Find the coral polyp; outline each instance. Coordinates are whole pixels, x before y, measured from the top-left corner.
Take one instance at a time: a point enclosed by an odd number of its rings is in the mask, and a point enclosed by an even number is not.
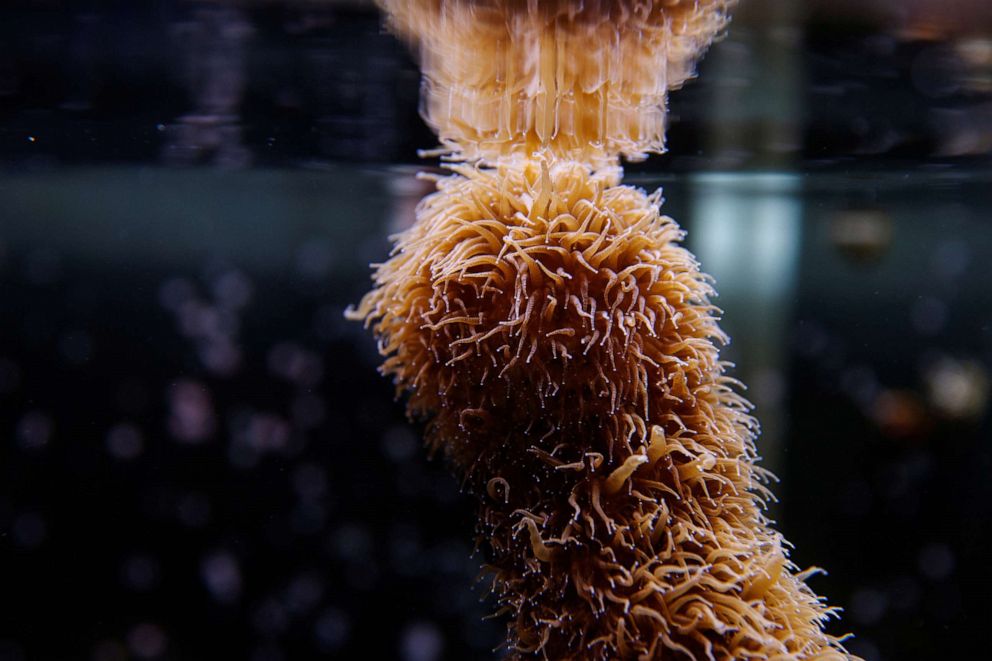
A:
[[[615,169],[592,173],[583,163],[522,161],[492,169],[456,166],[456,175],[439,180],[439,191],[421,202],[419,221],[400,239],[394,256],[376,271],[377,288],[363,300],[359,313],[371,321],[388,357],[383,368],[403,390],[410,390],[410,412],[432,419],[432,442],[467,470],[480,461],[477,447],[468,441],[480,427],[489,438],[497,426],[528,437],[559,436],[563,431],[601,434],[606,440],[599,450],[609,457],[631,450],[638,431],[629,421],[630,414],[649,419],[652,411],[670,408],[666,403],[689,398],[700,373],[715,366],[715,354],[694,340],[721,338],[706,298],[711,288],[689,254],[675,244],[682,232],[672,220],[659,214],[657,198],[619,183]]]
[[[720,658],[845,658],[820,626],[829,613],[788,564],[781,537],[770,528],[761,510],[766,493],[753,442],[756,424],[719,359],[718,344],[724,340],[709,300],[712,285],[681,245],[682,230],[659,211],[660,198],[618,183],[616,170],[592,172],[583,163],[528,161],[506,163],[495,169],[458,166],[419,207],[417,224],[398,238],[393,256],[376,270],[376,286],[354,314],[372,324],[386,359],[383,369],[409,397],[410,414],[428,421],[428,443],[449,457],[481,499],[479,535],[490,546],[494,590],[503,609],[516,615],[509,644],[521,654],[539,653],[551,658]]]
[[[413,418],[424,421],[428,446],[446,457],[479,502],[478,530],[499,612],[510,617],[506,642],[513,658],[582,659],[805,660],[850,658],[838,639],[823,631],[832,610],[810,590],[764,513],[767,475],[756,463],[757,424],[719,352],[726,338],[719,327],[711,280],[682,245],[683,231],[660,211],[661,197],[620,183],[619,154],[635,159],[662,148],[666,93],[689,77],[692,63],[726,22],[727,0],[526,1],[520,0],[400,0],[385,2],[392,28],[419,47],[425,72],[425,117],[438,131],[450,158],[450,175],[436,178],[437,191],[420,202],[413,227],[397,236],[393,254],[375,269],[375,287],[349,315],[371,326],[384,359],[382,371],[393,379]]]

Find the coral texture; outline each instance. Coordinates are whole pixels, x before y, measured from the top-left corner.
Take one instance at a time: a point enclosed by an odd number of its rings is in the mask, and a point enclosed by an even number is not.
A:
[[[386,361],[383,369],[409,397],[410,414],[428,420],[428,443],[448,456],[482,500],[479,537],[492,548],[493,587],[505,611],[516,615],[509,643],[520,655],[543,654],[549,658],[846,659],[837,641],[820,630],[830,611],[809,590],[786,557],[783,542],[761,513],[766,492],[753,445],[756,425],[719,359],[718,344],[724,340],[708,297],[713,293],[708,279],[679,242],[683,234],[674,221],[659,214],[659,198],[617,183],[617,171],[593,172],[581,163],[522,160],[491,169],[458,166],[419,207],[417,224],[398,238],[394,255],[376,271],[376,285],[353,315],[372,323]]]
[[[789,561],[785,543],[764,515],[767,476],[756,464],[756,424],[718,352],[723,341],[710,280],[680,243],[683,231],[660,211],[661,198],[621,184],[617,153],[635,156],[661,147],[664,95],[689,75],[691,63],[723,25],[728,2],[667,0],[525,2],[521,0],[386,0],[392,27],[421,46],[425,59],[427,116],[460,162],[421,203],[413,227],[397,237],[393,255],[375,270],[375,287],[349,315],[372,326],[385,360],[382,370],[408,398],[410,416],[425,421],[428,445],[447,458],[479,501],[479,540],[487,552],[494,593],[502,613],[511,615],[506,644],[513,658],[580,659],[802,660],[851,658],[838,640],[822,630],[833,611],[805,585],[806,576]]]

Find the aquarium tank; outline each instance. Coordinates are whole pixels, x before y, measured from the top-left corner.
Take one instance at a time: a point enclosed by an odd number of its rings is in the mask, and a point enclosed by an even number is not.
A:
[[[482,659],[982,659],[986,654],[992,498],[992,7],[984,0],[183,0],[7,0],[0,9],[0,584],[7,606],[0,622],[0,661],[395,659],[407,661]]]

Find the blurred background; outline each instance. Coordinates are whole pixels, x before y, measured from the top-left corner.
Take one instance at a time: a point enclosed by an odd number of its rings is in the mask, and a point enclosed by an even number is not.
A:
[[[473,548],[473,506],[440,461],[429,461],[378,366],[372,337],[341,315],[369,286],[369,263],[387,255],[389,233],[406,226],[426,189],[413,173],[436,165],[415,155],[435,142],[417,115],[419,74],[405,49],[385,32],[370,2],[6,0],[0,10],[0,587],[7,607],[0,621],[0,660],[247,659],[496,659],[503,625],[490,620]],[[845,612],[833,633],[855,632],[851,649],[869,660],[983,659],[992,601],[992,444],[989,409],[992,348],[992,9],[987,0],[743,0],[726,39],[711,50],[696,79],[671,97],[670,152],[628,168],[628,183],[665,190],[667,212],[687,228],[689,246],[716,277],[733,359],[763,422],[760,451],[781,479],[772,516],[795,547],[794,562],[831,570],[811,585]]]

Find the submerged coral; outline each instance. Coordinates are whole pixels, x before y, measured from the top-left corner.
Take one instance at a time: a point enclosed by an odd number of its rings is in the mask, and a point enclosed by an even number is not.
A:
[[[689,75],[692,63],[726,21],[727,0],[646,0],[526,2],[522,0],[387,0],[392,27],[422,48],[427,116],[458,163],[418,207],[416,224],[397,237],[393,255],[375,270],[375,287],[349,315],[372,326],[385,360],[382,370],[408,398],[410,416],[426,421],[428,445],[447,457],[480,503],[478,532],[488,556],[493,589],[502,613],[512,615],[507,642],[514,658],[585,659],[850,659],[839,640],[822,630],[832,611],[804,584],[807,575],[789,562],[785,543],[764,515],[767,475],[756,464],[756,422],[718,353],[723,342],[711,282],[681,243],[682,229],[660,213],[660,197],[620,184],[619,153],[633,158],[662,147],[665,94]]]
[[[398,238],[395,254],[376,271],[376,285],[353,315],[372,324],[387,358],[383,369],[409,397],[410,413],[428,420],[428,443],[451,458],[481,500],[479,534],[491,550],[494,590],[505,612],[516,614],[509,645],[520,654],[540,653],[550,658],[695,658],[699,659],[846,658],[837,642],[820,628],[830,612],[806,586],[761,511],[768,494],[755,461],[755,422],[719,359],[718,344],[724,340],[709,300],[712,286],[680,242],[683,233],[672,220],[659,214],[659,198],[617,183],[617,171],[593,172],[581,163],[522,160],[491,169],[459,165],[419,207],[417,224]]]

